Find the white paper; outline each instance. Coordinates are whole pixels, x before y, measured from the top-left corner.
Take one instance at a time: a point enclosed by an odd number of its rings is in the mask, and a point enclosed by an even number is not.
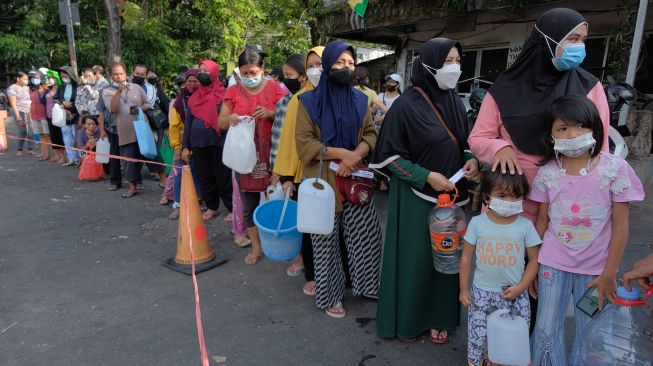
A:
[[[451,183],[455,184],[466,175],[463,169],[460,169],[459,171],[452,176],[449,180]]]
[[[370,171],[357,170],[353,172],[352,171],[352,176],[355,176],[363,178],[372,179],[374,178],[374,174]],[[338,170],[340,166],[336,163],[332,161],[331,161],[329,165],[329,168],[334,171]]]

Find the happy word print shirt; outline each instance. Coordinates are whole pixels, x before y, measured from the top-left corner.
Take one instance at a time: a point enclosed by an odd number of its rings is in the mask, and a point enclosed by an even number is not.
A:
[[[498,224],[491,221],[485,213],[471,219],[464,240],[475,247],[476,265],[473,282],[474,287],[485,291],[496,292],[503,292],[502,287],[516,285],[521,281],[525,266],[525,249],[538,245],[542,242],[532,222],[519,215],[516,220],[509,224]]]
[[[613,202],[641,201],[645,197],[641,182],[627,162],[619,157],[603,152],[599,155],[600,159],[597,167],[585,176],[574,176],[566,174],[553,160],[541,167],[534,181],[530,197],[533,201],[549,203],[549,223],[543,239],[543,244],[539,254],[539,263],[568,272],[591,275],[601,275],[606,262],[612,233],[611,218]]]

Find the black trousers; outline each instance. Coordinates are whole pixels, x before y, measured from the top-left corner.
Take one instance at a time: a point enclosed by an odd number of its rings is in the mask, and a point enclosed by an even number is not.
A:
[[[193,148],[192,151],[195,162],[195,168],[198,174],[202,194],[202,198],[210,210],[218,211],[220,199],[230,213],[232,211],[232,194],[231,169],[224,165],[222,161],[223,147],[212,146],[201,148]]]
[[[143,163],[138,163],[127,161],[125,163],[124,175],[126,180],[132,183],[142,182],[142,174],[141,172]],[[141,154],[137,142],[127,144],[120,147],[121,156],[142,160],[146,160]],[[150,172],[158,173],[164,171],[164,167],[157,164],[146,164]],[[158,155],[155,161],[160,161],[160,157]]]
[[[119,159],[110,158],[108,165],[108,172],[110,179],[111,184],[115,185],[119,187],[122,185],[122,179],[121,164]],[[110,155],[120,156],[120,148],[119,144],[118,135],[109,131],[106,131],[108,139],[110,143]]]

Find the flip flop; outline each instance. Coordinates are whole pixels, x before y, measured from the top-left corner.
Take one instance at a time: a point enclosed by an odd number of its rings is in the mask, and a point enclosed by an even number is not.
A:
[[[109,191],[115,191],[119,189],[120,187],[120,186],[113,184],[111,185],[106,189]]]
[[[286,273],[289,277],[296,277],[300,275],[304,272],[304,267],[302,264],[301,266],[296,263],[294,263],[289,267],[287,268]]]
[[[123,199],[124,198],[130,198],[138,194],[138,191],[130,191],[126,192],[121,195]]]
[[[449,341],[449,337],[448,330],[445,337],[441,337],[441,334],[446,331],[437,331],[436,329],[438,336],[434,338],[432,332],[430,332],[429,337],[432,343],[439,344],[447,344]]]
[[[342,304],[342,302],[338,302],[335,306],[325,309],[325,313],[329,316],[338,319],[344,318],[346,316],[346,312]],[[338,308],[342,309],[342,312],[334,312],[329,310],[329,309]]]
[[[310,283],[308,281],[307,284],[306,282],[302,288],[303,293],[308,296],[312,297],[316,295],[315,291],[315,287],[314,286],[312,290],[307,289],[307,285]],[[310,281],[313,282],[315,281]]]

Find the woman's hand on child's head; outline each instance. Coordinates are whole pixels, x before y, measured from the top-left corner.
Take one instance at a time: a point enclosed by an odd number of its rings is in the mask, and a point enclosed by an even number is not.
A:
[[[523,293],[528,289],[525,286],[518,284],[509,287],[502,292],[504,299],[511,300],[515,300]]]
[[[597,287],[598,291],[598,305],[599,309],[602,309],[604,304],[604,299],[606,299],[610,302],[613,302],[613,299],[616,293],[617,285],[616,280],[616,276],[614,275],[601,274],[601,275],[595,278],[587,287],[588,288]]]
[[[464,289],[466,290],[461,290],[459,294],[459,300],[461,304],[467,307],[471,305],[472,299],[471,295],[469,291],[469,290]]]

